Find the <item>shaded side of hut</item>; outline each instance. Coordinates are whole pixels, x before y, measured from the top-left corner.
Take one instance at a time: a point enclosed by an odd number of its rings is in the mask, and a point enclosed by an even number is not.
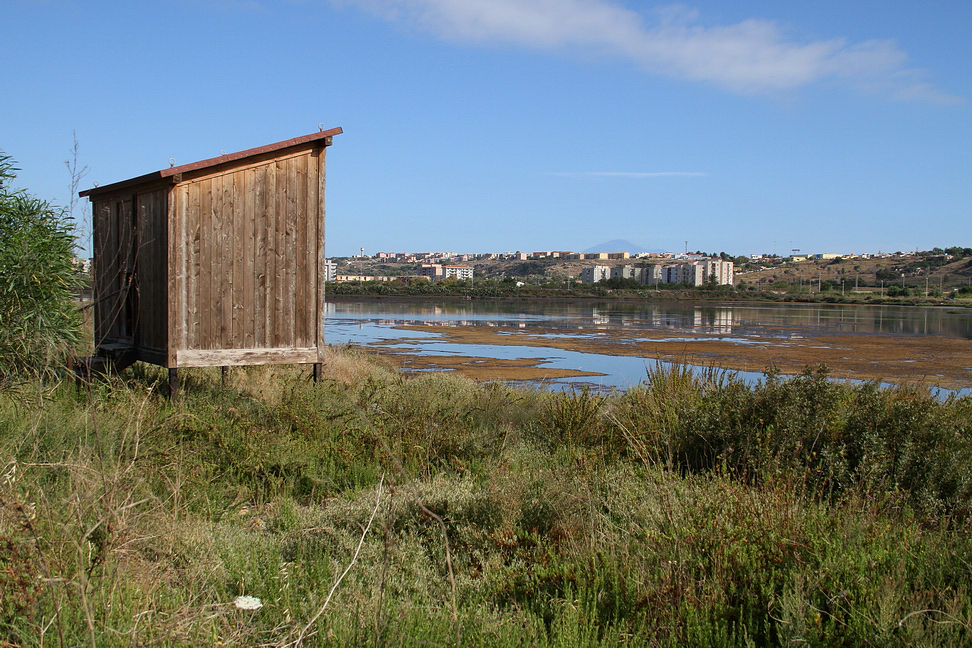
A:
[[[338,128],[165,170],[80,192],[92,202],[96,355],[122,368],[138,360],[169,368],[171,378],[177,368],[292,363],[313,363],[318,376],[324,340],[325,224],[326,149],[343,129]]]

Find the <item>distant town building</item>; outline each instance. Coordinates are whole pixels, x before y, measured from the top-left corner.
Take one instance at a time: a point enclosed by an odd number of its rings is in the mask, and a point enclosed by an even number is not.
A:
[[[433,281],[437,281],[444,278],[443,267],[439,264],[427,264],[423,263],[418,270],[418,275],[426,277]]]
[[[459,280],[472,279],[473,277],[474,270],[471,266],[465,265],[449,265],[447,266],[443,266],[443,270],[444,278],[454,277]]]
[[[621,265],[611,268],[611,278],[628,279],[636,279],[636,267],[629,265]]]
[[[335,278],[336,283],[342,283],[354,281],[361,282],[387,282],[394,281],[401,278],[390,276],[360,275],[350,275],[338,274]]]
[[[644,285],[671,284],[686,284],[698,286],[711,282],[721,285],[734,285],[734,262],[713,258],[708,258],[700,261],[673,263],[666,265],[654,264],[638,267],[629,265],[607,266],[595,265],[582,269],[580,280],[584,283],[592,283],[613,278],[632,278]]]
[[[461,280],[468,279],[472,279],[474,275],[474,270],[472,266],[464,265],[422,264],[418,272],[419,276],[423,276],[428,278],[433,281],[441,281],[447,278],[452,277]]]
[[[651,264],[637,268],[636,269],[635,279],[644,285],[656,285],[663,282],[662,264]]]
[[[718,285],[733,285],[734,281],[734,263],[730,261],[726,261],[719,259],[708,259],[694,264],[703,268],[702,283],[714,282]]]
[[[93,259],[89,258],[83,258],[75,257],[73,260],[73,264],[78,272],[87,274],[91,272],[92,267],[93,263]]]
[[[607,266],[594,265],[586,268],[583,268],[581,274],[581,282],[586,283],[595,283],[599,281],[611,279],[611,268]]]

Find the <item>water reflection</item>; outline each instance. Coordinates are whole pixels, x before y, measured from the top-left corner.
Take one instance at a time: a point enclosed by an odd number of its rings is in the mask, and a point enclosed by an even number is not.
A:
[[[485,326],[527,329],[537,327],[572,330],[593,329],[640,329],[679,331],[710,334],[767,335],[785,338],[802,337],[806,332],[869,333],[920,335],[938,335],[972,340],[972,309],[952,309],[944,307],[911,307],[815,304],[696,304],[680,302],[658,303],[572,302],[489,302],[482,301],[418,302],[370,301],[366,302],[329,302],[326,306],[328,319],[366,319],[382,326],[418,325],[433,326]]]
[[[645,359],[588,353],[566,352],[559,349],[460,344],[444,341],[430,331],[400,330],[402,326],[444,327],[457,326],[510,328],[552,336],[586,336],[612,330],[704,334],[720,340],[744,344],[756,336],[793,340],[823,333],[858,334],[938,335],[953,338],[972,340],[972,309],[914,308],[879,306],[812,304],[737,304],[579,302],[389,301],[327,302],[326,340],[331,344],[370,344],[381,341],[395,346],[397,340],[425,340],[421,345],[410,344],[408,351],[425,355],[460,355],[496,358],[516,357],[541,359],[545,366],[603,373],[605,377],[595,383],[601,386],[627,387],[644,379],[646,372]],[[577,383],[578,379],[564,379],[560,384]]]

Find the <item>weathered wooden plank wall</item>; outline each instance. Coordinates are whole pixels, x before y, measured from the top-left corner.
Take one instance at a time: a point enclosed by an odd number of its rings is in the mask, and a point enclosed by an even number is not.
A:
[[[179,367],[242,364],[320,362],[324,338],[325,211],[326,147],[340,128],[164,171],[83,192],[93,203],[96,307],[96,344],[106,352],[134,349],[139,359],[174,368]]]
[[[167,207],[169,272],[166,284],[167,321],[169,330],[165,348],[166,352],[165,365],[174,367],[177,360],[176,350],[178,343],[184,343],[187,336],[186,327],[187,319],[183,314],[196,308],[195,300],[190,303],[186,291],[177,289],[191,281],[190,274],[192,270],[188,265],[188,248],[198,249],[198,231],[187,231],[184,217],[179,219],[178,214],[187,212],[190,207],[189,187],[185,184],[177,187],[169,194]]]
[[[325,236],[326,226],[326,147],[314,151],[312,155],[317,157],[317,197],[315,202],[319,207],[320,211],[316,226],[316,288],[315,301],[317,308],[316,316],[315,347],[321,350],[325,347],[325,298],[326,254]]]
[[[136,207],[137,223],[134,254],[134,265],[137,269],[137,302],[138,314],[136,324],[137,337],[136,341],[137,347],[150,349],[161,353],[167,348],[168,326],[167,302],[168,298],[167,190],[161,189],[136,195]]]
[[[114,220],[112,213],[113,201],[103,200],[93,204],[93,228],[94,282],[93,291],[95,298],[95,338],[97,343],[110,337],[112,332],[112,324],[116,319],[120,308],[118,270],[117,244],[112,240],[117,237],[111,224]]]
[[[169,286],[182,294],[185,305],[180,314],[170,308],[169,317],[179,316],[181,321],[172,323],[170,365],[174,354],[177,367],[201,364],[246,364],[258,360],[270,362],[317,362],[316,347],[320,332],[321,295],[318,274],[323,267],[323,194],[324,152],[308,150],[291,155],[184,182],[173,193],[185,192],[183,200],[175,200],[170,235],[182,239],[169,247],[185,251],[184,269]]]

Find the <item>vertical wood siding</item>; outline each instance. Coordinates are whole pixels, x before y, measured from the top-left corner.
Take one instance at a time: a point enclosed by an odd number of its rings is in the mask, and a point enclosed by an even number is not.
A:
[[[95,300],[95,340],[97,345],[111,337],[113,324],[120,309],[120,300],[117,293],[120,288],[118,276],[117,234],[112,226],[114,219],[112,215],[113,201],[103,200],[93,204],[93,230],[94,282],[93,291]]]
[[[324,288],[325,148],[320,147],[187,178],[173,177],[169,184],[139,185],[93,198],[93,234],[96,344],[121,343],[135,345],[141,358],[175,367],[214,364],[259,364],[269,362],[317,362],[324,339]]]
[[[182,239],[173,248],[181,246],[185,256],[184,270],[171,285],[173,290],[182,291],[185,307],[173,329],[185,332],[174,343],[180,350],[268,349],[316,347],[319,334],[319,281],[323,210],[322,191],[323,153],[307,151],[296,155],[185,182],[173,191],[185,193],[185,200],[176,200],[171,234]]]
[[[137,301],[136,346],[164,350],[167,345],[167,327],[168,315],[167,308],[168,276],[167,259],[168,255],[167,232],[167,191],[161,189],[136,195],[136,209],[137,223],[134,256],[137,284]]]

